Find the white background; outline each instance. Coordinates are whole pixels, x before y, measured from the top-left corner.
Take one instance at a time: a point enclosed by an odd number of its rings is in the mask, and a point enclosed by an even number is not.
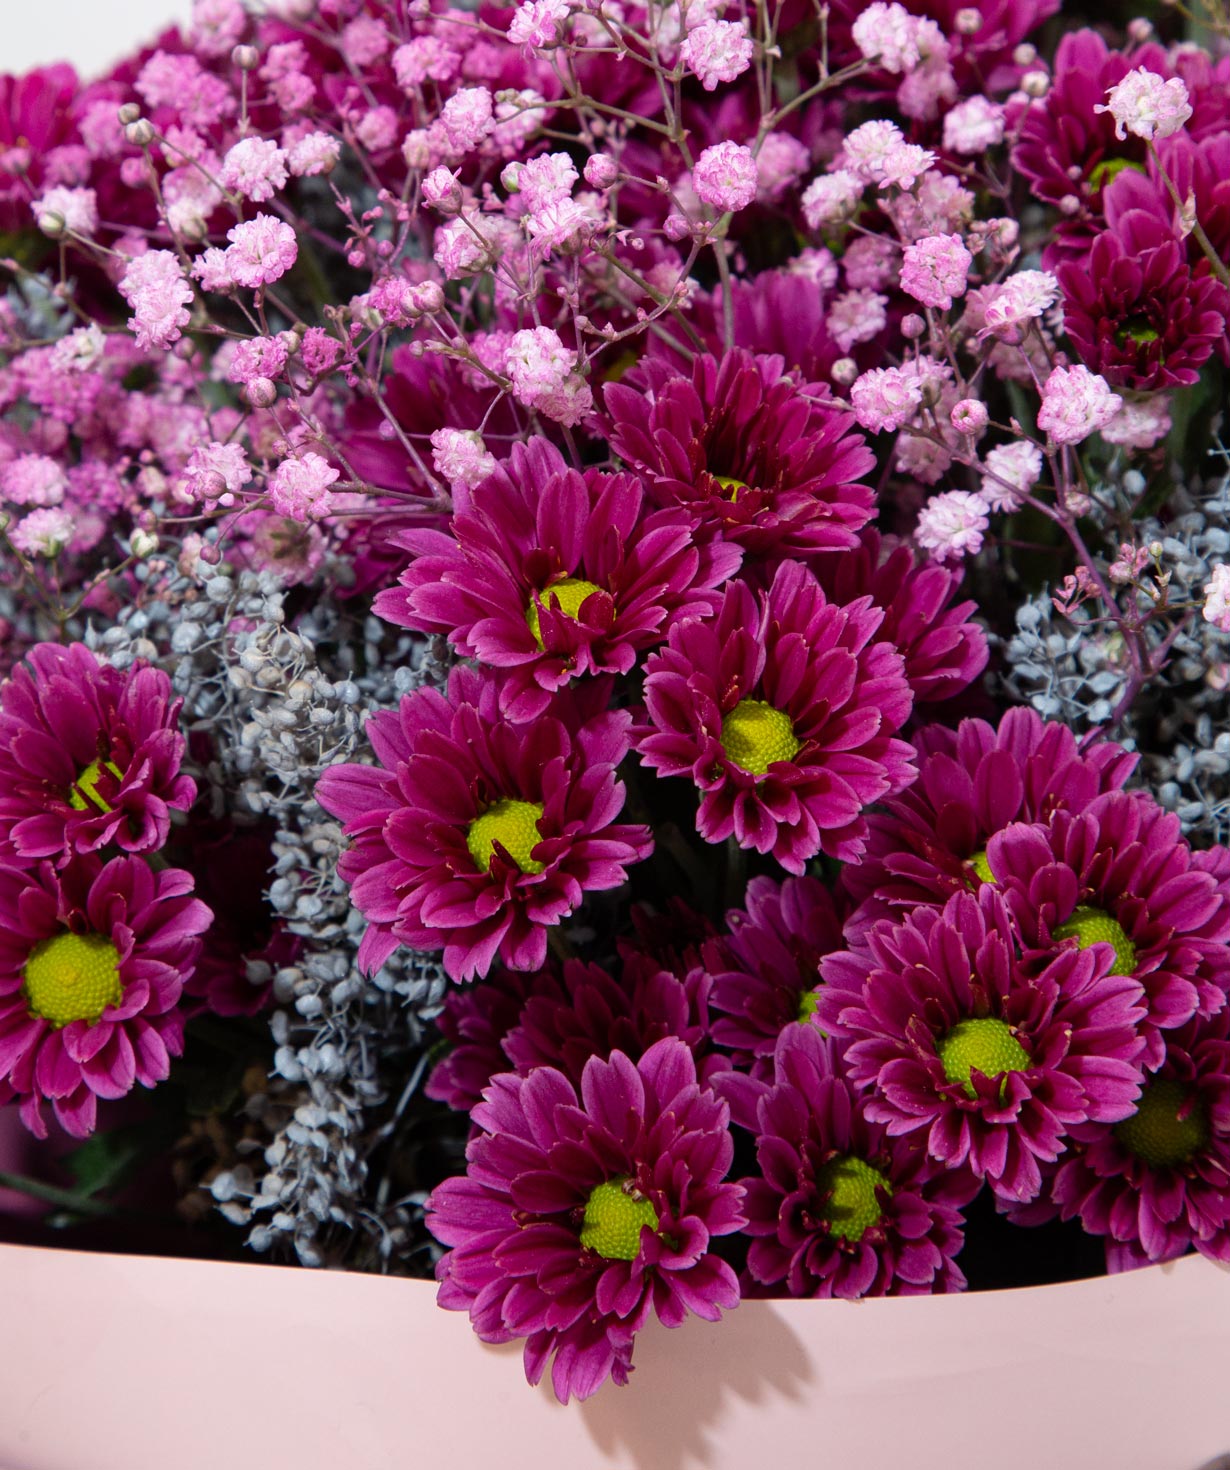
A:
[[[149,40],[169,24],[186,20],[191,10],[191,0],[0,0],[0,72],[20,73],[32,67],[58,60],[71,61],[86,78],[101,72],[139,44]]]

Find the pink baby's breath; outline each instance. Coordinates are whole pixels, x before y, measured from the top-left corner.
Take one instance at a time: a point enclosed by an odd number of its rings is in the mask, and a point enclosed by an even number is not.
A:
[[[1203,619],[1225,633],[1230,633],[1230,564],[1220,563],[1213,566],[1211,573],[1211,579],[1203,588],[1205,600],[1202,611]]]
[[[284,460],[270,479],[268,487],[272,507],[279,514],[299,522],[321,519],[333,510],[334,497],[329,488],[339,477],[339,471],[318,454],[309,451],[296,458]]]
[[[1110,113],[1115,121],[1116,136],[1123,141],[1129,133],[1147,140],[1168,137],[1182,129],[1193,113],[1184,81],[1178,78],[1165,79],[1143,66],[1132,71],[1117,84],[1108,90],[1108,102],[1094,107],[1096,113]]]
[[[861,375],[851,388],[851,401],[856,419],[865,428],[874,432],[895,431],[910,419],[922,403],[922,388],[916,376],[908,374],[901,368],[890,367],[885,369],[872,369]]]
[[[901,276],[902,289],[926,306],[942,310],[950,309],[954,299],[964,294],[972,258],[959,236],[947,234],[929,236],[905,248]]]
[[[1078,364],[1071,368],[1055,368],[1044,385],[1042,406],[1037,419],[1039,429],[1048,433],[1056,444],[1072,444],[1080,442],[1110,422],[1122,405],[1123,399],[1111,390],[1105,380]]]
[[[757,191],[757,175],[755,159],[748,148],[730,141],[723,141],[704,150],[697,159],[693,175],[693,183],[698,198],[720,211],[739,211],[754,201]]]
[[[193,298],[192,287],[185,278],[178,257],[169,250],[151,250],[131,261],[119,283],[119,290],[134,313],[128,322],[142,348],[168,348],[179,339],[190,318],[187,308]]]
[[[978,495],[962,491],[950,491],[933,497],[920,511],[915,535],[918,542],[938,560],[959,559],[968,554],[976,554],[981,548],[988,525],[987,507]]]
[[[755,47],[743,21],[706,20],[690,30],[680,49],[680,58],[708,92],[715,90],[719,84],[733,82],[750,67]]]
[[[299,253],[294,230],[287,223],[267,215],[257,215],[254,219],[240,223],[229,230],[227,237],[231,243],[225,253],[227,272],[235,284],[255,290],[279,279],[295,264]]]

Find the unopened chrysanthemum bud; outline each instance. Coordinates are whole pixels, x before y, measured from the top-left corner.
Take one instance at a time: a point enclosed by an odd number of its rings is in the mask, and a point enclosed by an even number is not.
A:
[[[122,105],[118,110],[118,119],[121,126],[127,126],[137,121],[142,115],[141,106],[133,101]]]
[[[146,147],[153,141],[154,133],[152,125],[147,119],[142,117],[127,125],[125,129],[126,140],[133,146]]]
[[[250,72],[256,69],[260,61],[260,53],[255,46],[241,44],[234,47],[231,54],[232,63],[242,71]]]
[[[142,529],[138,529],[133,532],[130,545],[132,554],[139,559],[145,559],[154,553],[159,547],[159,539],[156,534]]]

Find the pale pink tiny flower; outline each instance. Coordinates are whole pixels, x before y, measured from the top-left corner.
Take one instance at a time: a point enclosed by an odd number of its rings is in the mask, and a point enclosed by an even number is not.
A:
[[[228,152],[222,164],[221,177],[223,184],[255,202],[262,202],[269,199],[287,183],[286,153],[272,140],[256,137],[247,137],[236,143]]]
[[[1110,113],[1115,119],[1117,137],[1122,140],[1130,133],[1147,141],[1170,136],[1182,129],[1193,114],[1185,84],[1178,77],[1167,80],[1143,67],[1139,67],[1108,90],[1108,102],[1094,107],[1096,113]]]
[[[928,236],[905,248],[900,280],[902,289],[926,306],[942,310],[950,309],[954,299],[965,293],[972,257],[959,236],[953,233]]]
[[[979,494],[989,508],[998,511],[1010,511],[1019,507],[1025,497],[1041,477],[1043,460],[1041,450],[1037,446],[1025,440],[1016,440],[1009,444],[991,449],[984,457],[984,473]]]
[[[272,507],[278,514],[299,522],[321,519],[333,510],[334,497],[329,488],[339,477],[339,471],[318,454],[309,451],[296,458],[284,460],[270,478],[268,489]]]
[[[1108,578],[1117,585],[1127,585],[1134,582],[1149,564],[1150,557],[1147,548],[1137,548],[1128,542],[1120,545],[1117,556],[1108,566]]]
[[[530,51],[555,47],[564,39],[571,7],[566,0],[529,0],[517,7],[507,32],[509,41]]]
[[[225,253],[227,270],[233,283],[254,290],[278,279],[296,263],[298,250],[294,229],[285,222],[268,215],[258,215],[249,221],[241,222],[229,230],[227,237],[231,243]]]
[[[984,337],[989,334],[1009,343],[1019,343],[1030,322],[1039,318],[1057,301],[1059,294],[1058,280],[1050,271],[1023,270],[1007,278],[983,308],[983,326],[978,335]]]
[[[975,438],[985,430],[989,421],[988,411],[984,403],[976,399],[962,399],[953,406],[950,413],[950,421],[955,429],[966,437]]]
[[[978,495],[962,491],[951,491],[932,497],[920,511],[915,536],[918,543],[938,560],[959,559],[968,554],[976,554],[981,548],[988,525],[987,507]]]
[[[680,47],[680,59],[701,82],[705,90],[712,91],[721,83],[732,83],[750,67],[754,54],[754,45],[744,21],[710,20],[702,22],[691,29]]]
[[[303,177],[327,174],[335,167],[340,157],[341,147],[339,140],[322,131],[313,131],[298,139],[287,148],[287,168],[294,177]]]
[[[1172,425],[1169,396],[1163,393],[1155,393],[1138,400],[1125,398],[1118,412],[1101,430],[1102,437],[1108,442],[1130,449],[1148,449],[1153,447],[1170,432]]]
[[[852,38],[865,59],[875,64],[878,69],[895,74],[912,71],[920,62],[919,37],[920,18],[908,12],[900,3],[884,3],[880,0],[863,8],[851,28]]]
[[[865,186],[864,181],[851,171],[840,169],[831,173],[819,176],[811,182],[802,195],[801,202],[804,218],[812,230],[821,231],[824,227],[843,223],[853,215],[861,202]]]
[[[966,156],[980,155],[1003,141],[1005,128],[1003,107],[978,94],[960,102],[945,115],[943,127],[943,145],[946,150]]]
[[[1225,633],[1230,633],[1230,564],[1220,563],[1212,568],[1211,579],[1203,588],[1205,601],[1202,612],[1204,620]]]
[[[99,222],[96,192],[92,189],[57,187],[48,190],[29,206],[42,233],[56,238],[66,231],[89,239],[97,229]]]
[[[760,198],[775,201],[781,199],[788,191],[792,191],[811,164],[811,151],[798,139],[787,133],[772,130],[763,139],[756,158],[757,166],[758,190]]]
[[[497,465],[495,458],[487,451],[482,436],[478,432],[451,428],[441,428],[431,433],[433,467],[454,489],[459,486],[472,489],[495,472]]]
[[[71,542],[74,531],[74,517],[60,505],[35,510],[24,516],[7,530],[8,539],[15,549],[29,556],[41,556],[49,559],[58,555]]]
[[[693,173],[693,185],[698,198],[721,212],[733,212],[745,208],[755,200],[757,189],[757,172],[755,159],[748,148],[727,140],[703,150],[697,160]]]
[[[917,377],[896,366],[884,369],[872,369],[862,374],[851,387],[851,402],[855,416],[861,426],[873,432],[894,431],[911,419],[922,403],[923,391]]]
[[[193,300],[192,288],[184,276],[177,256],[169,250],[152,250],[132,259],[119,283],[119,290],[134,313],[127,324],[133,329],[139,346],[148,349],[156,347],[166,349],[179,339],[190,318],[187,307]]]
[[[887,312],[888,298],[872,291],[859,289],[847,292],[833,300],[826,319],[826,327],[829,335],[843,353],[848,353],[855,344],[871,340],[887,326]]]
[[[1078,444],[1109,422],[1122,405],[1123,399],[1112,391],[1104,379],[1078,364],[1070,368],[1055,368],[1044,385],[1042,406],[1037,419],[1038,426],[1057,444]]]

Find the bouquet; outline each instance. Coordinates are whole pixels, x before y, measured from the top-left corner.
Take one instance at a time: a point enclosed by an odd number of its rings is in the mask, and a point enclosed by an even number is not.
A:
[[[745,1297],[905,1295],[1050,1280],[1230,1249],[1230,455],[1221,445],[1230,344],[1230,15],[1222,0],[1167,4],[1152,19],[1004,0],[529,0],[452,7],[429,0],[196,0],[191,21],[89,83],[62,65],[0,80],[0,1113],[26,1135],[23,1166],[0,1177],[35,1203],[8,1236],[226,1256],[252,1248],[311,1265],[427,1275],[488,1343],[524,1339],[526,1374],[568,1400],[626,1380],[646,1320],[716,1319]]]

